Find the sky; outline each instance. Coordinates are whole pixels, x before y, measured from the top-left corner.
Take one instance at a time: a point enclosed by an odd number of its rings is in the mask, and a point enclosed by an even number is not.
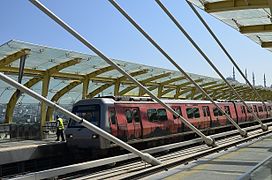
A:
[[[122,60],[174,70],[176,70],[157,49],[152,46],[110,3],[106,0],[57,0],[41,0],[41,2],[77,31],[91,43],[109,57]],[[91,54],[95,54],[86,47],[28,1],[8,0],[0,0],[0,45],[12,39],[58,48],[71,50]],[[219,77],[187,40],[153,0],[116,0],[138,24],[179,64],[182,68],[188,72],[219,78]],[[247,68],[249,80],[252,81],[252,72],[255,72],[256,85],[263,85],[263,76],[265,72],[268,87],[272,84],[272,54],[235,30],[200,9],[199,11],[232,56],[243,70]],[[164,4],[216,65],[225,77],[232,76],[232,65],[184,0],[161,0]],[[245,82],[241,77],[236,70],[236,76],[238,81]]]

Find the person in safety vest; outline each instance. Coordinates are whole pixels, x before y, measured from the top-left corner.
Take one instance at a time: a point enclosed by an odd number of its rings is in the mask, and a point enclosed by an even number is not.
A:
[[[56,122],[57,123],[56,126],[57,130],[56,133],[57,137],[56,141],[59,141],[59,137],[61,136],[62,141],[65,141],[64,134],[64,128],[63,119],[61,118],[57,115],[56,118],[57,119]]]

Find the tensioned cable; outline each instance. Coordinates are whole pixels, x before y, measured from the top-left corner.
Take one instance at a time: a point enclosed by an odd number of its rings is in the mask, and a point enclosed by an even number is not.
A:
[[[164,107],[173,114],[178,117],[179,117],[182,122],[197,134],[201,137],[206,144],[210,146],[214,146],[216,144],[215,143],[214,139],[210,137],[205,135],[179,114],[157,97],[150,91],[137,80],[123,69],[117,64],[106,56],[99,50],[93,45],[90,43],[82,36],[67,24],[48,9],[37,0],[29,0],[30,2],[42,11],[53,20],[57,23],[63,28],[71,34],[82,43],[87,47],[94,52],[109,64],[112,66],[122,74],[141,88],[150,96],[161,105]]]
[[[263,131],[269,130],[268,129],[268,127],[262,123],[262,122],[256,114],[255,114],[253,110],[252,111],[248,105],[247,105],[243,99],[230,83],[228,82],[222,74],[216,67],[208,57],[201,49],[197,44],[185,30],[178,22],[175,18],[161,2],[160,0],[155,0],[156,2],[167,15],[173,22],[178,28],[186,37],[202,56],[206,61],[214,70],[229,87],[235,94],[238,98],[238,99],[242,101],[243,105],[245,105],[250,113],[251,111],[253,115],[260,124]]]
[[[266,107],[267,113],[269,113],[268,110],[268,108],[264,101],[264,99],[262,97],[252,85],[250,82],[239,67],[235,61],[220,41],[215,34],[211,29],[206,22],[201,16],[193,5],[187,0],[186,1],[196,15],[206,28],[208,31],[212,36],[223,51],[235,67],[242,76],[253,91],[259,98],[262,102],[265,107]]]
[[[191,83],[195,85],[198,90],[200,91],[214,104],[227,118],[238,130],[240,134],[242,137],[246,137],[247,136],[247,132],[239,127],[239,126],[223,109],[210,97],[208,93],[195,82],[179,65],[162,49],[146,32],[129,16],[114,0],[109,0],[110,3],[127,19],[137,30],[141,32],[144,37],[149,40],[149,42],[159,50],[168,60],[169,61],[184,75]]]

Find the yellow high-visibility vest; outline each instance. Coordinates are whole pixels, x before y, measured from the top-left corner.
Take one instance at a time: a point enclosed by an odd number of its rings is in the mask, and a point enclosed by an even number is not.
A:
[[[58,118],[57,121],[59,121],[57,129],[58,128],[60,130],[64,130],[63,118],[62,120],[62,118]]]

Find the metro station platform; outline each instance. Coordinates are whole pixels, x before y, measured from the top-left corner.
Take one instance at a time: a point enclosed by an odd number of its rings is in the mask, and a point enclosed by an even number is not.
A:
[[[21,161],[25,161],[34,159],[47,157],[51,154],[55,155],[61,152],[66,152],[64,151],[66,144],[62,142],[56,142],[52,140],[45,140],[41,141],[33,140],[22,140],[24,141],[4,142],[0,142],[0,156],[1,162],[0,160],[0,165],[12,163]]]
[[[67,147],[65,142],[56,142],[51,139],[49,140],[42,140],[44,141],[37,140],[33,140],[11,141],[5,141],[7,142],[0,141],[0,178],[9,175],[18,173],[34,171],[46,168],[46,167],[50,167],[53,165],[57,165],[65,163],[62,159],[67,155]]]
[[[245,175],[248,173],[266,159],[272,156],[272,135],[270,134],[263,137],[252,141],[229,149],[225,151],[220,152],[216,154],[210,155],[194,161],[186,165],[182,165],[164,172],[149,177],[148,180],[152,179],[180,180],[201,180],[205,179],[214,180],[226,180],[237,179],[246,180]],[[267,166],[261,170],[259,167],[259,172],[255,172],[253,179],[272,179],[272,172],[271,159],[268,160],[270,161],[260,166]]]

